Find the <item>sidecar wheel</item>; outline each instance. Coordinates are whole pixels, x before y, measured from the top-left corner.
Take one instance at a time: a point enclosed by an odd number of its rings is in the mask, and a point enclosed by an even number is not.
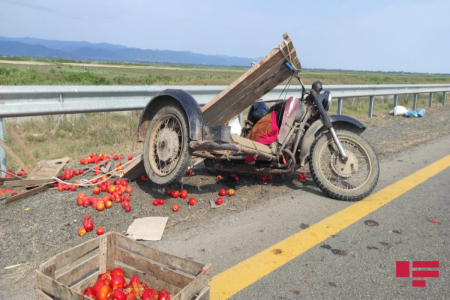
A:
[[[186,115],[183,109],[172,105],[163,107],[152,114],[150,123],[147,130],[144,146],[144,163],[145,169],[151,181],[158,185],[166,185],[181,179],[184,175],[189,165],[191,155],[191,151],[189,147],[189,127]]]
[[[328,196],[334,199],[349,201],[358,201],[368,196],[374,189],[378,181],[380,171],[378,158],[371,145],[361,136],[352,132],[341,130],[336,130],[337,135],[347,155],[348,159],[345,163],[341,161],[337,147],[329,132],[318,137],[313,144],[311,148],[311,156],[309,162],[310,169],[313,180],[320,190]]]

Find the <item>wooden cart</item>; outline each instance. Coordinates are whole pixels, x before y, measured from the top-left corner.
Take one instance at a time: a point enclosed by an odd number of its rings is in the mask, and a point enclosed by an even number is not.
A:
[[[119,266],[124,271],[125,277],[128,281],[133,275],[138,275],[139,279],[150,287],[159,290],[163,289],[169,292],[172,300],[209,299],[209,289],[208,284],[212,276],[211,264],[204,265],[193,261],[168,254],[144,245],[117,233],[112,232],[86,242],[53,257],[41,265],[35,273],[36,284],[35,299],[54,299],[69,300],[92,299],[81,294],[84,289],[95,284],[98,275]]]

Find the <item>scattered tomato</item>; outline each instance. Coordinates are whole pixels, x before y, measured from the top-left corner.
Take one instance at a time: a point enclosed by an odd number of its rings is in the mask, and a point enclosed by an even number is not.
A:
[[[110,208],[111,208],[113,204],[112,203],[112,202],[108,200],[109,201],[106,201],[105,207],[109,209]]]
[[[132,160],[133,158],[133,156],[132,155],[128,155],[128,160]]]
[[[174,204],[172,207],[172,210],[175,212],[179,211],[179,205],[178,204]]]
[[[234,189],[230,189],[228,192],[228,194],[230,197],[235,195],[235,190]]]
[[[301,180],[305,180],[307,177],[306,173],[303,172],[299,174],[299,179]]]
[[[217,205],[221,205],[223,203],[223,199],[219,197],[218,199],[217,197],[216,203]]]
[[[123,196],[123,201],[127,202],[130,201],[130,196],[127,194]]]
[[[124,157],[122,154],[120,157],[121,161]]]
[[[101,235],[104,234],[104,229],[101,225],[100,227],[98,227],[96,231],[97,235]]]
[[[108,189],[109,193],[113,194],[116,190],[116,187],[110,183],[110,186],[109,184]]]
[[[168,189],[167,191],[167,195],[170,196],[171,196],[172,192],[172,190]]]
[[[227,193],[228,192],[224,189],[222,189],[219,191],[219,195],[221,196],[225,196]]]
[[[267,182],[272,182],[273,180],[273,179],[272,175],[268,175],[266,176]]]
[[[81,158],[80,160],[80,164],[84,165],[86,161],[84,158]]]
[[[193,170],[192,169],[188,169],[186,172],[187,175],[189,176],[193,175]]]
[[[130,206],[129,202],[125,201],[123,203],[122,201],[122,206],[124,209],[128,206]]]
[[[119,158],[119,156],[118,155],[114,155],[113,159],[116,160],[120,159]]]
[[[268,180],[267,179],[266,175],[262,175],[261,178],[261,182],[264,183]]]
[[[125,212],[127,212],[127,213],[131,211],[131,207],[129,204],[126,208],[125,206]]]
[[[189,199],[189,204],[193,206],[194,205],[197,203],[195,197],[194,199],[193,197]]]
[[[100,194],[101,189],[99,187],[95,187],[93,190],[93,193],[96,195]]]
[[[84,207],[88,207],[91,203],[91,202],[90,198],[86,197],[82,199],[82,204]]]
[[[159,200],[155,199],[153,202],[153,204],[154,206],[158,206],[159,204]]]
[[[84,172],[81,168],[79,171],[80,176],[81,175],[85,174],[84,173]]]
[[[126,186],[125,193],[129,193],[128,194],[132,193],[132,189],[129,185],[127,188]]]
[[[77,197],[77,199],[82,199],[86,197],[87,196],[83,193],[80,193]]]
[[[186,190],[182,190],[180,194],[180,196],[181,198],[186,199],[188,195],[188,192]]]
[[[86,234],[86,230],[83,226],[83,228],[80,228],[78,232],[78,235],[81,236],[85,235]]]
[[[159,205],[164,205],[164,199],[160,199],[159,201]]]
[[[145,175],[141,175],[140,177],[140,181],[143,182],[147,181],[146,180],[146,179]]]
[[[173,190],[171,194],[171,197],[174,198],[178,198],[180,194],[179,191],[175,190]]]
[[[94,226],[92,221],[89,221],[84,224],[84,229],[88,232],[92,231],[94,227]]]

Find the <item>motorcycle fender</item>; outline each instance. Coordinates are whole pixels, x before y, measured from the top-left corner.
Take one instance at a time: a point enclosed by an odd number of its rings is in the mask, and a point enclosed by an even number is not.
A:
[[[165,106],[170,105],[176,105],[183,108],[187,117],[189,126],[189,138],[192,140],[202,140],[202,132],[204,125],[202,114],[199,106],[196,100],[189,94],[183,90],[177,89],[167,89],[160,92],[153,97],[142,112],[140,117],[137,134],[137,138],[138,142],[143,142],[151,119],[151,112],[160,109]]]
[[[308,129],[303,137],[301,142],[300,153],[300,166],[304,166],[307,158],[310,154],[310,149],[313,143],[317,136],[324,132],[329,131],[324,125],[321,119],[317,119]],[[361,134],[366,128],[362,123],[355,119],[347,116],[341,115],[331,115],[330,119],[334,128],[337,129],[347,130],[359,134]]]

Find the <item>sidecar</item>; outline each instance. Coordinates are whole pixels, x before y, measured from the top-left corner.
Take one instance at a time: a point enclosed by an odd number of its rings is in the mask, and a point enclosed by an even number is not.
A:
[[[296,70],[301,70],[301,64],[296,55],[296,51],[288,35],[284,34],[282,43],[218,95],[204,106],[200,107],[192,96],[183,90],[169,89],[160,92],[151,99],[141,114],[137,135],[138,141],[144,142],[144,161],[145,169],[151,181],[159,185],[165,185],[178,180],[184,175],[190,163],[191,156],[195,156],[205,158],[207,162],[217,160],[237,161],[244,160],[247,155],[253,156],[256,160],[267,162],[267,166],[250,168],[245,165],[240,166],[224,164],[215,166],[223,171],[254,174],[279,174],[293,172],[295,167],[295,158],[289,150],[285,149],[283,155],[292,160],[289,167],[276,168],[281,156],[268,146],[230,133],[230,127],[225,124],[275,87],[291,76],[291,72],[284,64],[287,60]],[[294,106],[292,111],[286,110],[284,116],[289,122],[293,117]],[[286,137],[287,133],[280,131],[279,135]]]

